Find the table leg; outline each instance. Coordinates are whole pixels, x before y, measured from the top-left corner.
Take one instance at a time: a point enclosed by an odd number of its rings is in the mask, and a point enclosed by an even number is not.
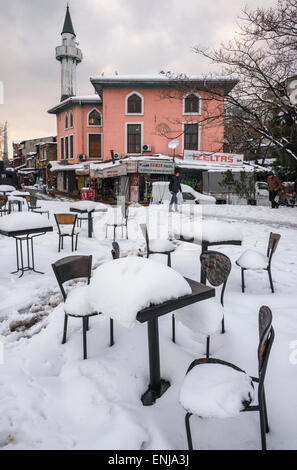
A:
[[[160,364],[159,341],[158,322],[158,318],[156,317],[147,322],[148,332],[149,365],[150,373],[150,384],[148,390],[142,395],[141,400],[144,406],[149,406],[154,404],[157,399],[161,397],[170,386],[170,382],[161,379],[160,372]]]
[[[92,238],[93,227],[93,223],[92,214],[91,212],[88,212],[88,237],[91,238]]]
[[[206,284],[206,276],[205,272],[202,271],[202,267],[201,266],[200,281],[201,283]],[[203,252],[208,250],[208,242],[202,241],[202,247],[201,251],[203,254]]]
[[[25,271],[32,271],[41,274],[45,273],[35,270],[34,251],[33,240],[34,236],[25,236],[27,237],[20,238],[14,237],[16,241],[16,248],[17,266],[17,270],[10,274],[15,274],[21,271],[20,277],[22,277]],[[27,266],[24,266],[24,257],[22,241],[26,243]],[[44,233],[35,235],[35,237],[42,235]],[[31,254],[30,252],[31,249]]]

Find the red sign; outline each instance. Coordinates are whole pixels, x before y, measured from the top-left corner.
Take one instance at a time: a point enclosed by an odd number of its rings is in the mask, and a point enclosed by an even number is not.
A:
[[[241,154],[222,153],[208,152],[195,151],[185,150],[184,153],[184,160],[187,161],[198,162],[205,165],[210,165],[208,164],[216,165],[243,166],[243,155]]]

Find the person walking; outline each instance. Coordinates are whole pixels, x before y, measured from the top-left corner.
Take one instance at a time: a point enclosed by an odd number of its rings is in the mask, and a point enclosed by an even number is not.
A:
[[[180,180],[180,174],[178,170],[176,170],[174,175],[172,177],[169,184],[169,191],[170,191],[172,195],[171,200],[169,206],[169,211],[171,212],[173,211],[172,207],[174,203],[176,212],[178,210],[177,206],[178,204],[177,195],[179,191],[182,192]]]
[[[275,201],[275,199],[279,192],[282,188],[282,184],[279,178],[272,172],[270,172],[267,179],[269,195],[269,200],[271,203],[271,207],[273,208],[277,208],[279,207],[279,203]]]

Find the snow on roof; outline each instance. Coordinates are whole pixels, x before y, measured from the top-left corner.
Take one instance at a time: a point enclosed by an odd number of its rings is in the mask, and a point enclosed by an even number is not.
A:
[[[171,81],[175,80],[196,81],[220,81],[224,80],[229,81],[237,80],[236,78],[231,76],[217,75],[182,75],[176,74],[158,73],[153,74],[106,74],[99,76],[91,77],[90,80],[103,81],[107,80],[109,81],[113,80],[114,81]]]
[[[73,96],[66,99],[60,102],[59,104],[48,110],[48,113],[54,114],[59,110],[66,109],[70,107],[74,104],[87,103],[93,103],[100,104],[101,102],[101,98],[97,95],[99,94],[93,94],[91,95]]]

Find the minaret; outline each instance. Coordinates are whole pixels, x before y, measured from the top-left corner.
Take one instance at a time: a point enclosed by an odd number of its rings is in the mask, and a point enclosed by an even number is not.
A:
[[[8,124],[6,120],[4,128],[4,148],[3,155],[4,169],[8,167]]]
[[[62,101],[71,96],[76,96],[76,67],[82,60],[82,53],[80,49],[76,47],[77,43],[75,41],[76,36],[73,27],[68,4],[63,28],[61,35],[62,35],[62,45],[57,47],[56,48],[56,59],[61,62],[61,101]]]

